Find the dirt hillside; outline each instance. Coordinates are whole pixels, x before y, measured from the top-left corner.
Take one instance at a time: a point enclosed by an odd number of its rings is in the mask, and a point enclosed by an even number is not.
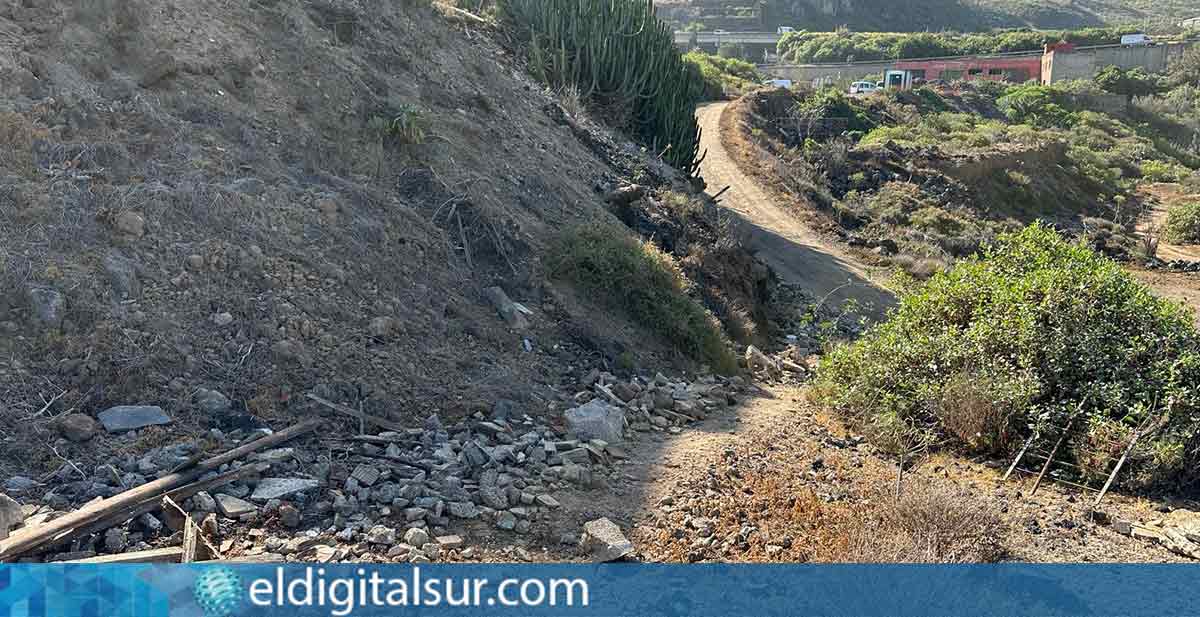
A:
[[[266,425],[283,427],[314,410],[302,397],[309,392],[388,418],[462,417],[508,399],[532,414],[560,408],[555,385],[626,354],[647,367],[678,359],[654,340],[545,281],[539,254],[556,232],[577,222],[608,217],[602,195],[626,181],[690,191],[682,178],[632,144],[591,122],[567,118],[554,97],[525,76],[519,64],[479,22],[445,15],[425,2],[115,0],[87,3],[40,0],[0,4],[0,290],[0,440],[0,476],[48,474],[103,462],[114,449],[137,451],[185,435]],[[160,406],[174,422],[169,429],[146,428],[133,446],[102,435],[80,446],[62,437],[61,419],[134,403]],[[507,328],[483,290],[497,285],[529,312],[526,331]],[[197,401],[204,388],[222,392],[233,404],[215,417]]]

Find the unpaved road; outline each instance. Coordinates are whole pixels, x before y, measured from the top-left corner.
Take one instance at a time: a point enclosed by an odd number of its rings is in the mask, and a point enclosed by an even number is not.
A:
[[[696,113],[703,132],[701,149],[708,151],[701,170],[712,194],[730,186],[721,198],[721,205],[736,215],[740,227],[747,238],[749,247],[760,255],[784,281],[800,285],[817,299],[828,297],[826,304],[837,307],[852,299],[860,305],[862,314],[876,318],[881,317],[885,309],[894,303],[893,295],[876,282],[879,277],[858,262],[841,247],[823,238],[803,224],[796,215],[783,209],[755,181],[744,174],[726,151],[721,140],[720,120],[729,103],[720,102],[702,106]]]

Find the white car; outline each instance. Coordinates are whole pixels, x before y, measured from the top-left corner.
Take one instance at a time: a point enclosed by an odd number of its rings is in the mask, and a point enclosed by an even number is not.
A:
[[[849,90],[849,94],[866,94],[875,92],[879,90],[878,86],[874,82],[864,81],[856,81],[851,84]]]

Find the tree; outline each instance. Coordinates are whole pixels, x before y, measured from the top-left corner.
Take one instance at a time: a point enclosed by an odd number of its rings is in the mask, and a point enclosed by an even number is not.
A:
[[[1137,97],[1151,96],[1166,91],[1166,85],[1160,77],[1145,73],[1140,67],[1126,70],[1116,66],[1109,66],[1098,73],[1095,78],[1095,83],[1106,92],[1125,96],[1127,110],[1132,108],[1133,100]]]

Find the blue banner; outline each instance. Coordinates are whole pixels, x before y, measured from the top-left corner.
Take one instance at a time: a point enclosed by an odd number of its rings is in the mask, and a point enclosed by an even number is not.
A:
[[[669,616],[944,617],[1086,616],[1159,617],[1200,615],[1200,568],[1184,565],[822,565],[648,565],[644,564],[474,565],[303,564],[239,565],[214,563],[186,565],[0,565],[0,617],[232,617],[264,615],[312,616],[383,615],[477,616],[490,615]]]

